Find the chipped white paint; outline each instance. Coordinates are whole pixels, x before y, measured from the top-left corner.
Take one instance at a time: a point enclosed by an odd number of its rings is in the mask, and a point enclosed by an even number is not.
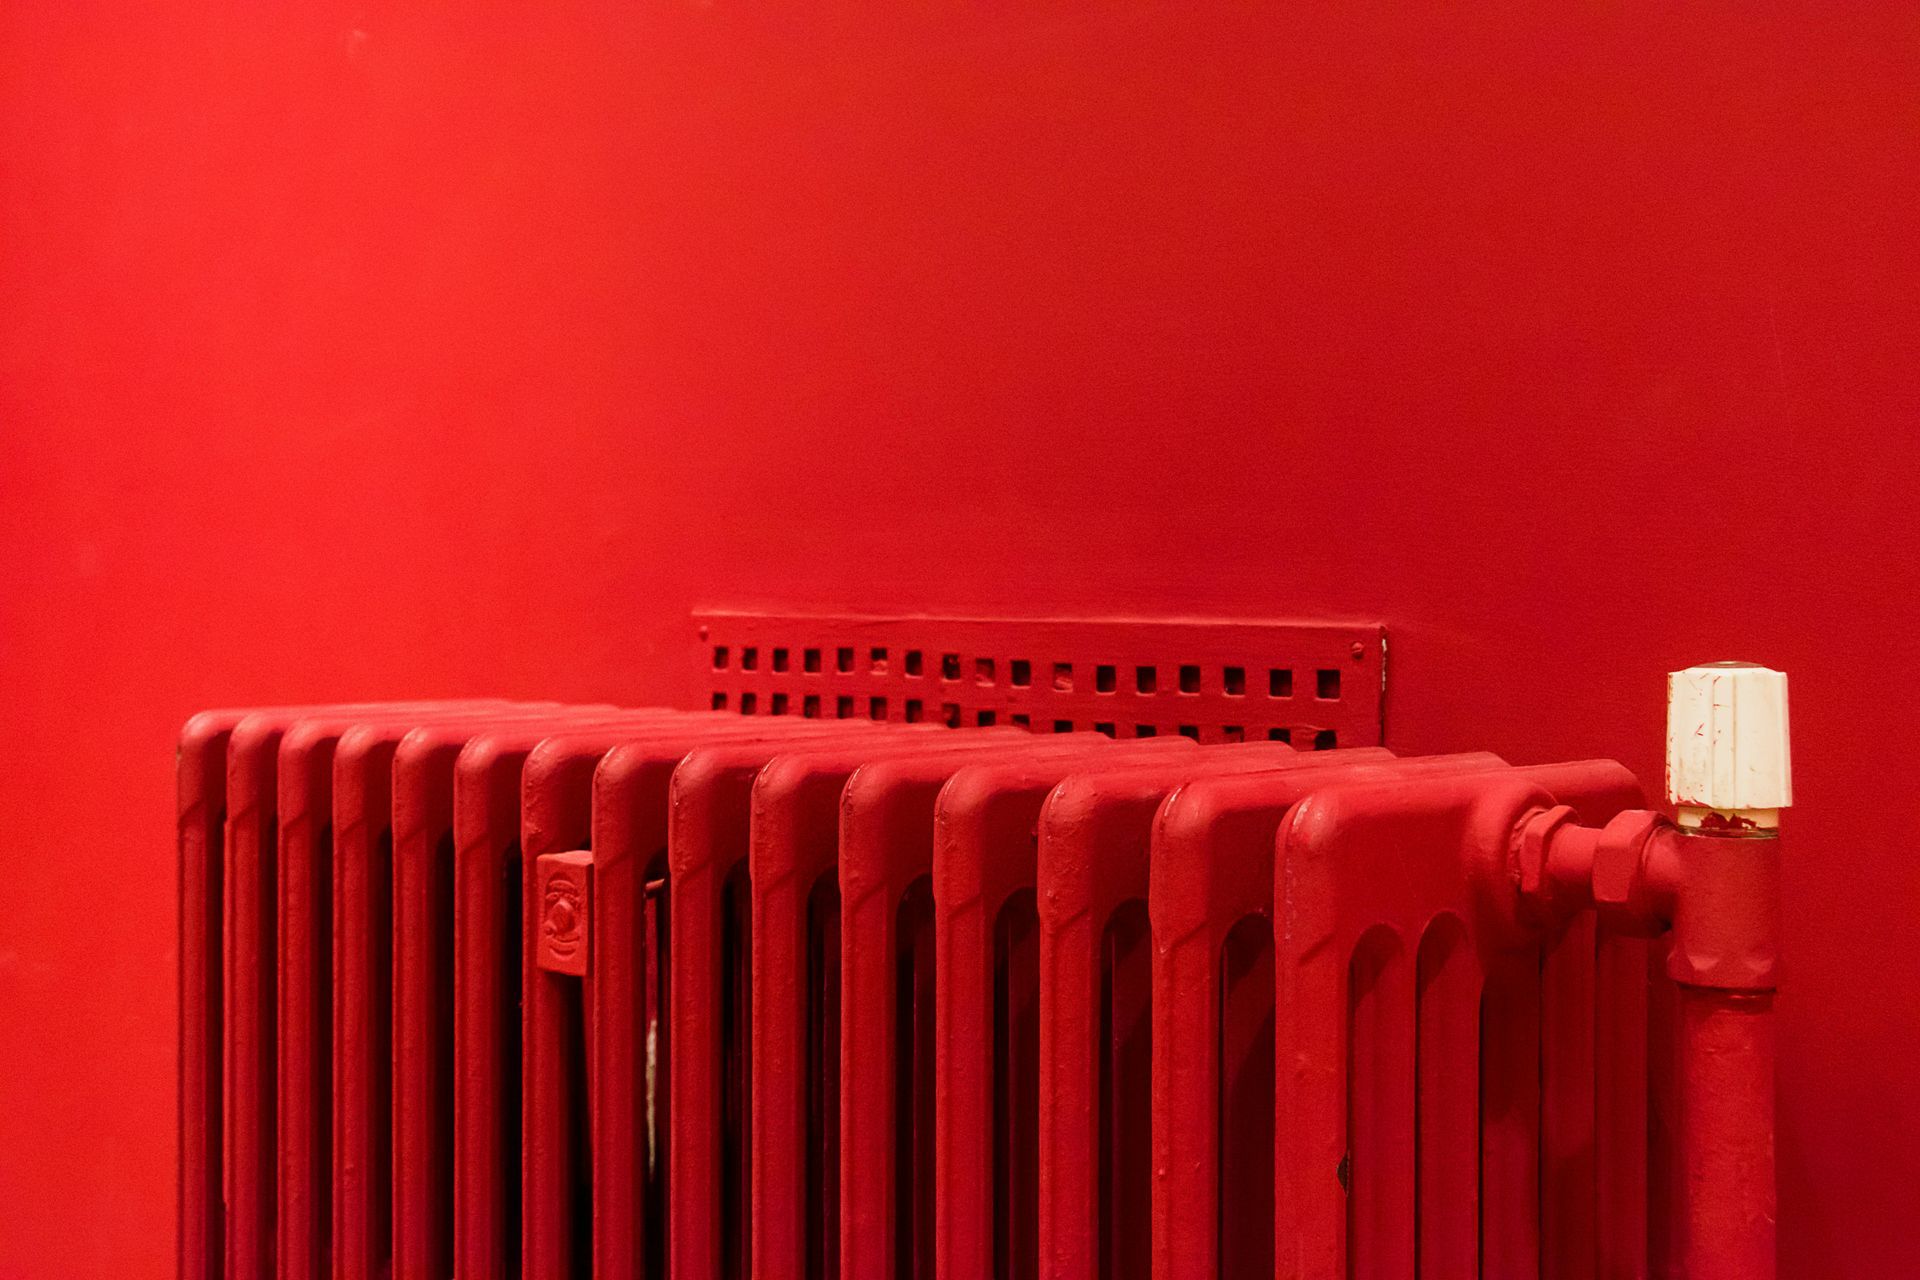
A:
[[[1760,828],[1777,826],[1778,811],[1792,804],[1786,674],[1750,664],[1723,663],[1693,667],[1669,675],[1667,743],[1667,789],[1669,801],[1679,807],[1682,824],[1698,826],[1708,813],[1728,815]]]

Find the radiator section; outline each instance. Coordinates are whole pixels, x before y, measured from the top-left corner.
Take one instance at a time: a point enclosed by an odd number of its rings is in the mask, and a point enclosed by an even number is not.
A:
[[[867,717],[467,702],[209,712],[187,725],[179,755],[181,902],[181,1269],[182,1278],[670,1280],[1172,1280],[1226,1276],[1598,1280],[1663,1274],[1692,1221],[1731,1231],[1771,1207],[1743,1154],[1771,1141],[1762,1077],[1744,1056],[1770,1045],[1765,963],[1713,990],[1726,936],[1677,950],[1684,988],[1661,974],[1667,897],[1745,863],[1640,811],[1635,779],[1608,761],[1517,768],[1485,753],[1402,759],[1373,744],[1315,750],[1263,735],[1195,734],[1064,732]],[[901,662],[903,632],[878,625],[794,635],[778,675],[851,648]],[[1016,650],[1099,669],[1104,650],[1061,633]],[[1699,1098],[1697,1077],[1736,1082],[1715,1104],[1651,1122],[1650,1099]],[[707,639],[772,663],[772,621]],[[941,647],[980,657],[981,638],[928,630],[918,680]],[[1692,1152],[1735,1198],[1702,1213]]]

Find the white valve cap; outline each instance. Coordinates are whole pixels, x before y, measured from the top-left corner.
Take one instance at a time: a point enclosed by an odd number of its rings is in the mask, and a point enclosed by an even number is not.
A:
[[[1739,825],[1777,826],[1777,811],[1792,804],[1786,674],[1755,665],[1731,662],[1692,667],[1669,675],[1667,742],[1667,789],[1669,801],[1680,807],[1682,825],[1697,825],[1706,812],[1745,818]]]

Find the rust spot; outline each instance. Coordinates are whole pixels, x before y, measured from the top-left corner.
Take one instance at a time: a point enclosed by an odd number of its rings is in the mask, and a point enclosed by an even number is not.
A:
[[[1703,816],[1698,829],[1705,832],[1740,832],[1758,830],[1758,824],[1751,819],[1742,816],[1710,811]]]

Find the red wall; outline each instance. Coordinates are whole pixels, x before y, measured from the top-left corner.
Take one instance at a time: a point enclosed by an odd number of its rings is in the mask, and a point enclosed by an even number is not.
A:
[[[1912,561],[1920,385],[1920,28],[1909,5],[1692,4],[1681,17],[1592,5],[1245,5],[1217,0],[934,0],[892,13],[801,3],[459,5],[143,3],[95,10],[64,0],[0,11],[0,1206],[0,1277],[162,1276],[171,1267],[173,972],[170,735],[193,708],[261,700],[492,693],[674,699],[692,603],[1038,612],[1179,612],[1383,619],[1393,631],[1389,742],[1407,752],[1487,747],[1520,761],[1609,753],[1658,780],[1662,672],[1691,660],[1742,656],[1787,668],[1794,680],[1799,807],[1791,820],[1780,1127],[1783,1274],[1883,1277],[1920,1272],[1920,953]]]

